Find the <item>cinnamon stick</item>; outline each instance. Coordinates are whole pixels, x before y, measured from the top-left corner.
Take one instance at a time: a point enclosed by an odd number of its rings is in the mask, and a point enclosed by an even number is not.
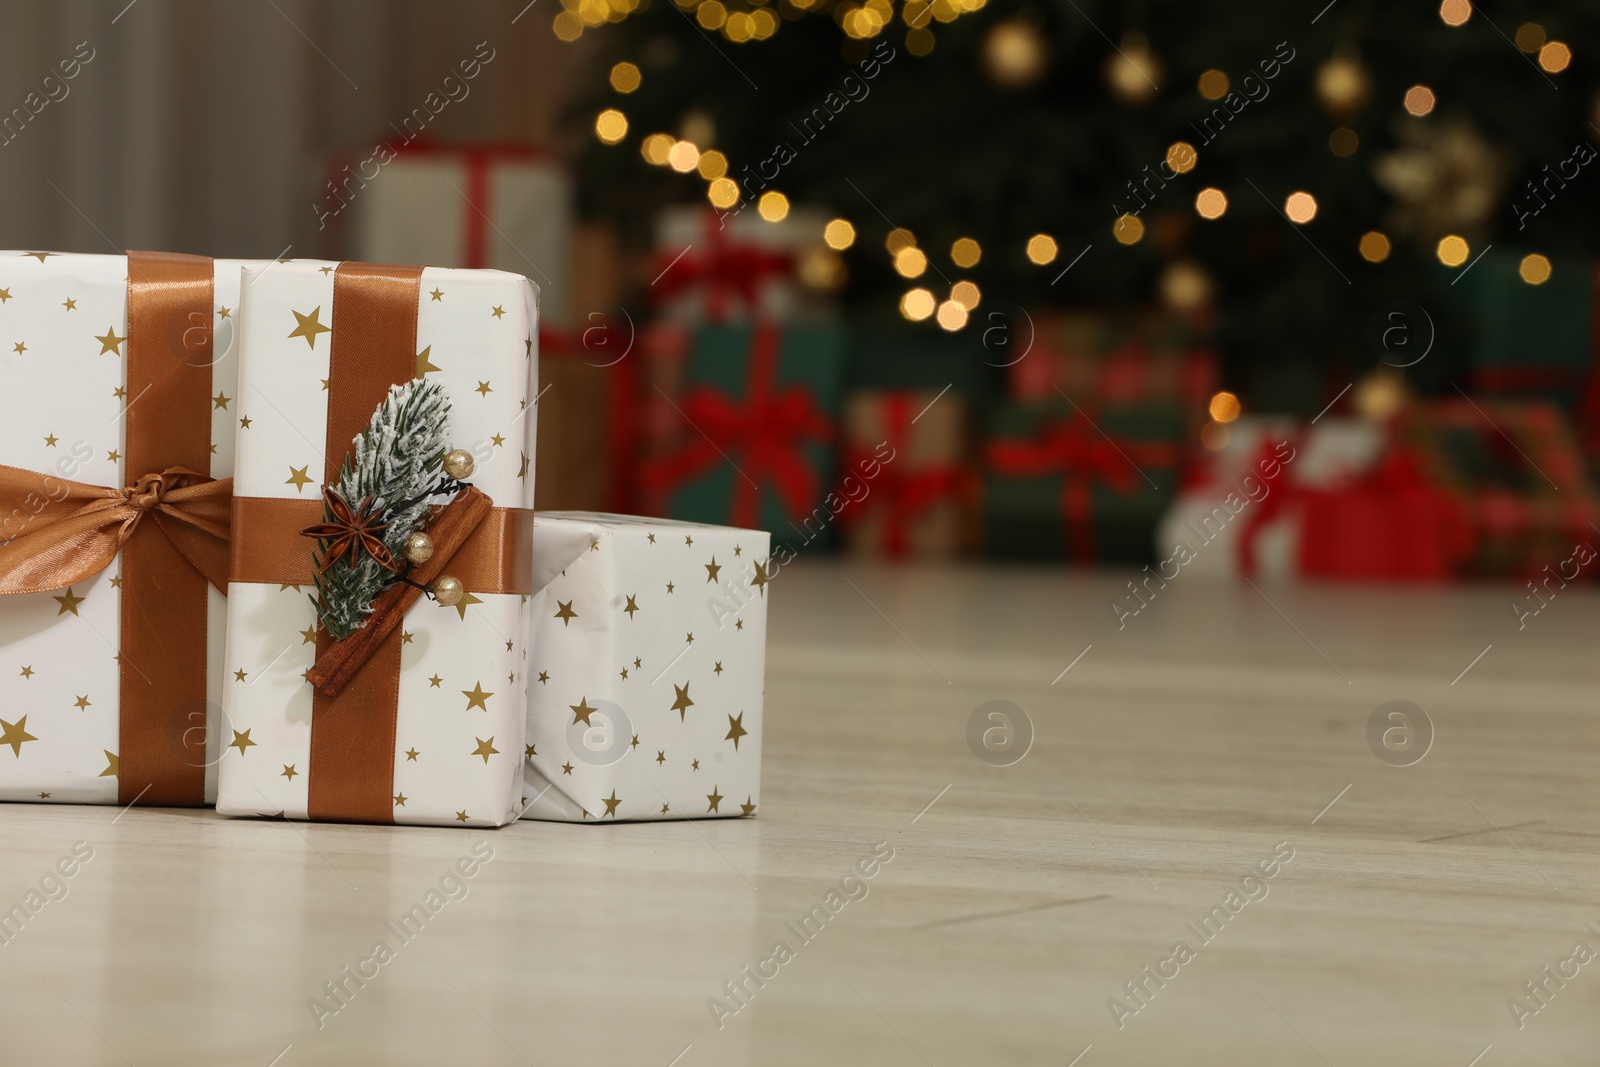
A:
[[[340,693],[377,649],[401,623],[406,613],[422,594],[422,590],[403,583],[395,583],[378,595],[363,627],[348,637],[332,644],[320,656],[305,677],[326,697],[335,697]],[[474,487],[467,487],[435,515],[426,530],[435,543],[434,553],[426,563],[414,565],[408,577],[421,585],[428,585],[446,571],[450,560],[493,509],[493,499]]]

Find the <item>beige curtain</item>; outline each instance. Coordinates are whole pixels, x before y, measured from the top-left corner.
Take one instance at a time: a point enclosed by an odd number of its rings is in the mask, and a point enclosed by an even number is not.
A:
[[[318,231],[315,209],[328,153],[380,140],[485,41],[495,57],[469,85],[470,96],[448,105],[428,128],[440,140],[529,139],[560,151],[558,119],[579,78],[587,49],[557,41],[549,27],[560,0],[242,0],[0,0],[0,117],[13,116],[0,145],[0,247],[90,252],[145,248],[241,257],[316,255],[336,251]],[[71,81],[60,80],[59,62],[94,52]]]

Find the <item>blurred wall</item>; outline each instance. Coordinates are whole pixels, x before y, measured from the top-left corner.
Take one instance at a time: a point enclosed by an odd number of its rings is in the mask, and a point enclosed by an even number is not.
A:
[[[559,121],[586,49],[558,41],[549,28],[559,0],[132,0],[0,0],[0,120],[21,108],[27,123],[12,118],[0,137],[0,247],[95,252],[149,248],[246,258],[333,252],[314,212],[328,151],[371,145],[381,139],[485,41],[495,52],[462,99],[449,103],[428,126],[427,135],[443,140],[530,139],[559,149]],[[61,79],[60,63],[92,52],[72,80]]]

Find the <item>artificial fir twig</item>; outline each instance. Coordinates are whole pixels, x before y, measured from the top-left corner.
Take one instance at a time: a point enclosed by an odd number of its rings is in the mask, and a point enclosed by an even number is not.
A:
[[[382,542],[394,559],[403,559],[403,541],[420,526],[441,478],[446,445],[445,428],[451,405],[442,385],[422,379],[393,387],[353,446],[334,488],[353,509],[370,500],[369,511],[383,518]],[[370,554],[354,553],[339,559],[316,577],[317,594],[313,599],[320,620],[334,638],[343,640],[363,626],[377,595],[397,578]],[[329,543],[320,539],[314,558],[320,572]],[[331,507],[325,506],[324,522],[335,522]]]

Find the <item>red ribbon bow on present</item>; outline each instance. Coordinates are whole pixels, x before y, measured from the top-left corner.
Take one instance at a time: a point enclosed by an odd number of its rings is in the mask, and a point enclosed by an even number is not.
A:
[[[988,443],[987,456],[990,469],[1008,477],[1019,478],[1059,475],[1063,478],[1062,507],[1071,555],[1081,562],[1095,558],[1091,524],[1091,485],[1100,481],[1124,496],[1135,492],[1143,475],[1138,464],[1165,466],[1176,462],[1177,452],[1173,442],[1124,440],[1115,443],[1085,417],[1051,424],[1039,439],[997,438]]]
[[[798,385],[773,388],[779,332],[771,323],[758,322],[753,328],[747,396],[741,401],[707,385],[691,387],[680,410],[697,431],[701,441],[646,468],[645,481],[653,492],[662,495],[724,459],[736,467],[730,523],[735,526],[754,526],[759,520],[758,486],[771,481],[790,516],[797,516],[814,505],[818,497],[818,475],[800,449],[808,443],[829,441],[834,430],[831,422],[817,406],[812,393]],[[666,510],[658,500],[655,510]]]
[[[651,286],[657,300],[664,301],[696,287],[703,287],[706,294],[705,316],[712,322],[721,322],[726,318],[732,302],[737,301],[753,314],[757,311],[761,288],[768,280],[785,276],[793,270],[793,258],[790,254],[728,239],[720,216],[715,213],[706,213],[702,251],[692,253],[693,245],[671,258],[665,252],[657,254],[651,269],[657,273],[657,281]]]

